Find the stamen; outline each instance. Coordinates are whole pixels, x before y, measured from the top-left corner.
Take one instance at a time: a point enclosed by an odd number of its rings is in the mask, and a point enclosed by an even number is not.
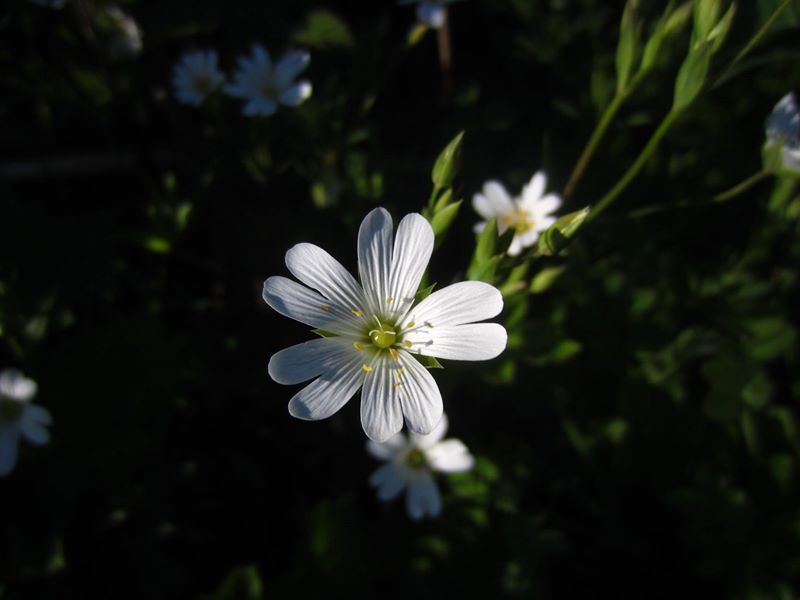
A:
[[[431,322],[427,321],[424,322],[424,323],[427,327],[431,328],[435,327],[434,326]]]
[[[403,345],[407,348],[411,348],[413,344],[409,340],[405,340],[403,343]]]
[[[362,364],[362,370],[367,373],[369,373],[373,371],[373,368],[370,366],[366,364]]]
[[[358,317],[362,316],[362,311],[354,309],[351,309],[351,311],[354,315]]]
[[[412,328],[417,324],[413,321],[410,321],[406,326],[408,328]]]
[[[330,306],[326,304],[322,304],[320,308],[325,312],[328,313],[330,309]]]
[[[392,304],[393,300],[394,300],[392,296],[388,296],[386,299],[387,304]]]
[[[397,351],[393,348],[389,348],[389,352],[393,360],[398,361],[398,355]]]
[[[398,382],[399,383],[395,383],[393,387],[396,389],[401,387],[402,385],[402,384]]]
[[[361,351],[365,350],[364,349],[364,345],[358,342],[353,342],[353,346],[354,346],[356,350]]]

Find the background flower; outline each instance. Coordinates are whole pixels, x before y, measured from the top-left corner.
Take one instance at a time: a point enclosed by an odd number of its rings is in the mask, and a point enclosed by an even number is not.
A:
[[[410,432],[408,436],[400,432],[384,443],[368,441],[367,450],[372,456],[387,463],[371,474],[370,484],[377,488],[378,498],[383,501],[390,501],[406,490],[406,509],[410,518],[418,520],[426,516],[437,517],[441,514],[442,506],[441,496],[433,476],[434,472],[451,473],[467,471],[473,467],[475,461],[466,446],[459,439],[442,440],[448,428],[447,416],[443,414],[440,423],[429,435],[421,435]]]
[[[174,68],[173,82],[176,98],[180,101],[189,105],[198,106],[215,90],[224,83],[225,77],[219,69],[217,52],[213,50],[199,50],[184,54]]]
[[[47,429],[52,420],[49,412],[45,408],[29,403],[36,392],[37,387],[34,381],[26,378],[18,371],[11,369],[0,371],[0,477],[5,476],[12,472],[17,463],[19,441],[21,437],[34,445],[43,445],[49,441],[49,433]]]

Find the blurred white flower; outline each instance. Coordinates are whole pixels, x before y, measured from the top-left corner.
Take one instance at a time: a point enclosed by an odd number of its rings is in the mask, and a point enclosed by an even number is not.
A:
[[[239,68],[234,77],[234,82],[226,86],[226,91],[229,95],[247,100],[242,111],[246,116],[269,116],[276,112],[279,103],[288,106],[297,107],[312,94],[312,85],[308,80],[293,81],[306,68],[310,60],[309,52],[296,50],[288,52],[273,65],[270,55],[262,45],[254,44],[252,56],[239,58]]]
[[[107,49],[112,59],[126,59],[133,58],[143,50],[142,33],[137,22],[117,5],[111,5],[104,8],[98,18],[99,27],[108,34]]]
[[[49,433],[47,428],[51,423],[50,413],[42,407],[34,405],[29,402],[36,392],[37,387],[35,382],[24,377],[22,373],[13,369],[5,369],[0,374],[0,477],[5,476],[12,472],[17,463],[19,439],[22,437],[32,444],[41,445],[49,442]]]
[[[263,297],[267,304],[283,315],[333,334],[284,349],[271,357],[268,368],[271,378],[281,384],[290,385],[316,379],[291,398],[288,411],[295,417],[308,420],[321,420],[337,412],[362,386],[361,419],[366,436],[381,443],[402,429],[404,418],[409,429],[420,434],[430,433],[439,422],[443,411],[441,395],[432,375],[412,354],[468,361],[493,359],[503,351],[508,337],[504,328],[496,323],[475,323],[499,314],[504,304],[500,292],[490,284],[474,281],[457,283],[434,292],[415,306],[416,293],[434,246],[434,234],[429,222],[419,214],[409,214],[400,222],[393,242],[393,221],[385,208],[372,210],[362,222],[358,237],[358,266],[361,284],[334,258],[316,245],[301,242],[286,253],[286,267],[303,285],[281,276],[271,277],[264,282]]]
[[[216,50],[209,50],[203,51],[199,50],[186,53],[174,67],[173,84],[176,98],[181,102],[194,106],[200,106],[210,94],[225,82],[225,77],[218,67],[218,56]]]
[[[777,148],[780,148],[780,166],[784,169],[796,171],[800,169],[800,110],[794,93],[788,93],[775,106],[766,123],[766,148],[768,152]]]
[[[551,214],[561,206],[561,198],[554,193],[543,195],[546,187],[546,175],[539,170],[523,189],[519,197],[512,199],[502,184],[496,181],[486,182],[481,193],[476,193],[473,198],[473,207],[480,216],[487,220],[496,217],[499,234],[512,229],[516,232],[507,253],[512,256],[518,255],[522,250],[536,243],[540,234],[551,226],[557,219]],[[486,220],[475,225],[475,233],[480,233],[486,225]]]
[[[435,517],[440,515],[442,507],[441,498],[433,476],[434,472],[450,473],[467,471],[472,468],[474,461],[466,446],[458,439],[442,440],[448,428],[447,416],[443,415],[439,425],[428,435],[419,435],[411,432],[408,437],[402,433],[397,434],[384,443],[367,442],[367,451],[375,458],[387,462],[371,475],[370,484],[377,488],[378,498],[383,501],[390,501],[406,489],[406,509],[410,518],[418,520],[426,516]]]
[[[416,9],[416,14],[419,21],[425,25],[434,29],[439,29],[444,26],[447,18],[447,10],[446,5],[459,0],[399,0],[398,4],[402,5],[417,4]]]

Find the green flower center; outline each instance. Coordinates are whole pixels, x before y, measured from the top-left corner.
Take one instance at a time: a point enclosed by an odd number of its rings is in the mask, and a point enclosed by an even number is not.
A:
[[[413,468],[422,468],[427,466],[427,460],[424,453],[419,448],[412,448],[406,457],[406,461],[407,465]]]
[[[378,327],[369,331],[369,336],[373,344],[380,349],[385,349],[394,345],[397,340],[397,335],[393,328],[383,324],[379,323]]]

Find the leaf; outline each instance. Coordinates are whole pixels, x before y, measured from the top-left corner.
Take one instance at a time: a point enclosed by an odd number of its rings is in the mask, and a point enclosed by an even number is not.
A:
[[[551,267],[543,269],[534,277],[529,288],[532,294],[537,294],[542,293],[548,290],[558,279],[565,270],[565,266],[560,266],[556,267]]]
[[[294,40],[298,43],[310,47],[322,48],[339,47],[351,48],[355,46],[355,39],[347,23],[332,12],[327,10],[316,10],[309,13],[304,24],[294,35]]]
[[[471,265],[467,271],[467,280],[483,281],[488,283],[492,283],[499,263],[502,257],[500,256],[494,256],[487,261],[476,265],[475,264]]]
[[[708,41],[712,43],[712,54],[715,54],[720,48],[724,42],[730,29],[736,10],[736,5],[733,1],[723,17],[712,30],[708,36]]]
[[[703,88],[709,68],[713,43],[703,42],[691,51],[681,66],[676,80],[673,106],[672,111],[681,111],[693,102]]]
[[[450,187],[456,175],[459,165],[464,131],[462,131],[450,142],[440,154],[434,165],[432,173],[432,181],[436,189],[442,189]]]
[[[263,584],[257,568],[254,564],[235,568],[229,571],[213,596],[214,600],[260,600],[263,596]]]
[[[567,246],[569,238],[573,236],[581,226],[591,211],[588,206],[580,210],[565,215],[560,218],[540,236],[537,246],[537,251],[539,255],[549,256],[556,255]]]
[[[417,291],[415,298],[415,304],[420,302],[429,296],[437,285],[436,283],[432,283],[424,288]]]
[[[620,27],[620,35],[616,55],[617,93],[621,93],[625,91],[633,69],[636,56],[638,52],[639,26],[635,12],[637,0],[628,0],[624,9]]]

